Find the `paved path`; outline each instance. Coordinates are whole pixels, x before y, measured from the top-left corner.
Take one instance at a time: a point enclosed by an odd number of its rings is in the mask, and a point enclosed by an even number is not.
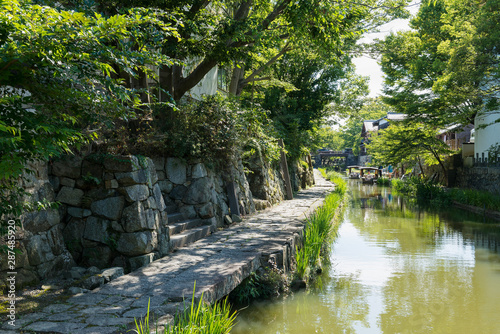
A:
[[[301,238],[304,218],[322,203],[326,194],[332,190],[333,185],[322,178],[319,172],[315,170],[316,186],[298,193],[293,200],[283,202],[278,205],[245,218],[239,223],[211,235],[133,272],[118,278],[96,290],[70,298],[65,303],[48,306],[42,310],[16,320],[16,330],[5,322],[0,333],[51,333],[106,334],[124,333],[131,328],[135,318],[143,317],[146,313],[149,300],[151,313],[162,323],[171,320],[176,311],[182,307],[184,297],[191,298],[195,280],[197,297],[203,292],[206,299],[212,301],[222,298],[239,285],[244,278],[271,259],[286,267],[289,266],[287,255]]]

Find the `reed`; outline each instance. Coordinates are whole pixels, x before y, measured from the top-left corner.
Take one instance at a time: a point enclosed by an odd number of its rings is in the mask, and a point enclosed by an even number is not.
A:
[[[323,205],[319,208],[306,219],[306,226],[304,232],[303,244],[301,248],[296,247],[296,274],[299,278],[307,281],[310,275],[311,268],[316,268],[321,266],[321,258],[328,246],[336,236],[340,220],[335,217],[338,208],[342,202],[347,188],[346,182],[341,176],[335,175],[331,175],[336,185],[335,191],[328,195],[325,199]]]
[[[203,293],[197,303],[195,300],[195,290],[196,284],[195,282],[191,304],[187,311],[183,312],[176,317],[173,325],[167,324],[163,332],[163,334],[228,334],[234,325],[236,316],[236,312],[231,313],[231,308],[226,299],[213,305],[206,304],[203,299]],[[157,329],[156,324],[156,330],[151,329],[149,319],[149,303],[148,306],[148,311],[144,321],[135,319],[136,330],[136,334],[161,334]]]

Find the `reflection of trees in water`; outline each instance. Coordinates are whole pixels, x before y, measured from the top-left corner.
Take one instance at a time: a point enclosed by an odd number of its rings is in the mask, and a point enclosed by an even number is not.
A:
[[[495,252],[500,252],[500,228],[497,222],[492,221],[473,213],[454,208],[449,208],[438,210],[430,210],[418,206],[414,200],[397,196],[392,196],[388,187],[357,186],[352,190],[354,194],[351,207],[355,209],[361,208],[366,210],[353,210],[351,221],[361,231],[376,237],[379,241],[390,240],[395,234],[401,246],[410,250],[419,244],[425,248],[426,244],[436,244],[437,240],[445,235],[452,237],[456,234],[461,234],[466,241],[474,243],[478,247],[483,247]],[[414,237],[410,238],[406,237],[401,240],[400,234]],[[374,223],[381,219],[383,221],[381,225]],[[376,212],[369,212],[365,209],[374,209]]]
[[[401,271],[406,274],[392,276],[382,290],[385,308],[379,319],[379,324],[383,333],[484,333],[477,330],[483,327],[480,322],[472,279],[473,275],[473,267],[464,268],[462,264],[455,265],[437,261],[426,265],[419,265],[418,261],[406,258],[401,265]]]
[[[324,282],[322,292],[318,294],[309,292],[299,292],[287,298],[294,301],[284,300],[278,303],[263,302],[253,305],[250,311],[245,314],[244,323],[239,323],[231,333],[236,334],[242,333],[249,334],[263,334],[270,333],[277,334],[342,333],[356,333],[352,325],[356,321],[368,326],[369,305],[367,299],[367,292],[354,275],[336,278],[328,278],[328,282]]]

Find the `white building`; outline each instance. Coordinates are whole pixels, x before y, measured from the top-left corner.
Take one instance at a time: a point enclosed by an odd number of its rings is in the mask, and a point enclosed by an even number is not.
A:
[[[493,145],[500,143],[500,123],[496,123],[494,122],[500,118],[500,111],[497,110],[493,111],[483,112],[475,116],[474,127],[474,158],[482,158],[484,153],[484,157],[487,158],[488,156],[488,149]],[[487,127],[480,128],[485,125]]]

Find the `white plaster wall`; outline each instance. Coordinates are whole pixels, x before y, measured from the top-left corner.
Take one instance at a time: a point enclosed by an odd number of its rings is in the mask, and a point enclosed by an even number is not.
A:
[[[196,100],[200,100],[203,95],[215,95],[217,91],[217,73],[218,67],[216,66],[210,70],[200,82],[188,92],[188,95]],[[190,71],[196,66],[196,62],[193,60],[192,64],[188,64],[185,68],[184,73],[185,76],[189,74]]]
[[[475,158],[478,152],[481,159],[483,152],[485,157],[489,156],[488,155],[487,151],[493,144],[500,143],[500,123],[492,124],[483,129],[480,129],[479,126],[491,123],[500,118],[500,111],[489,111],[476,116],[474,125],[475,127],[474,152]]]

